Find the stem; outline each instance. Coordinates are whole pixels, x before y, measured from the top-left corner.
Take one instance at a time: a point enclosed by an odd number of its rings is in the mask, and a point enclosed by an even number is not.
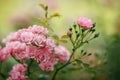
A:
[[[12,56],[15,61],[21,64],[24,64],[19,60],[17,59],[13,56]]]
[[[2,62],[0,62],[0,76],[4,79],[7,77],[1,72],[2,66]]]
[[[0,71],[0,76],[4,79],[6,79],[6,76],[2,73]]]
[[[28,78],[30,76],[31,72],[30,73],[30,68],[32,65],[33,61],[34,60],[30,59],[30,63],[28,64],[28,68],[27,73],[28,71]]]

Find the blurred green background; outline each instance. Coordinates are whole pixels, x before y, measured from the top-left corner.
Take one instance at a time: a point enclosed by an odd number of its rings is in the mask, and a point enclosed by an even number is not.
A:
[[[11,32],[16,31],[16,30],[24,27],[28,27],[29,25],[38,24],[37,20],[35,19],[40,18],[42,18],[44,16],[44,12],[38,5],[39,3],[43,3],[49,6],[50,14],[54,12],[58,12],[61,16],[62,17],[51,19],[53,20],[49,23],[52,25],[50,25],[54,30],[56,34],[62,36],[60,35],[66,34],[66,32],[70,25],[72,25],[72,23],[76,22],[79,17],[83,16],[91,18],[96,24],[97,31],[100,33],[100,37],[93,41],[88,45],[84,48],[88,51],[95,53],[95,54],[89,59],[93,61],[92,64],[95,65],[96,69],[101,69],[101,71],[97,73],[95,74],[97,75],[92,75],[92,78],[87,79],[85,76],[89,77],[89,75],[83,73],[86,73],[84,72],[79,70],[74,72],[68,73],[64,75],[60,75],[65,78],[61,78],[61,80],[120,80],[120,0],[0,0],[0,40],[6,36]],[[69,50],[68,44],[65,45],[68,47]],[[71,76],[70,78],[68,77]]]

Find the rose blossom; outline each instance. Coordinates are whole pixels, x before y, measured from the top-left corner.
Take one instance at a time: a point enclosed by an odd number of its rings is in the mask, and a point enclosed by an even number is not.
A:
[[[1,49],[3,48],[0,48],[0,61],[4,61],[8,59],[9,55],[8,50],[5,48]]]
[[[89,29],[93,27],[93,21],[91,19],[84,17],[80,17],[77,22],[79,26],[80,26],[86,29]]]
[[[11,34],[9,35],[1,41],[6,44],[12,41],[16,41],[17,39],[16,35],[17,37],[17,33],[15,32],[11,32],[13,33],[9,33]]]
[[[10,76],[11,75],[7,80],[27,80],[27,76],[25,76],[25,72],[27,71],[27,65],[25,64],[16,64],[16,66],[15,64],[10,72]]]
[[[55,50],[55,53],[57,57],[58,57],[60,62],[65,62],[69,60],[70,56],[70,52],[64,47],[60,45],[58,46],[56,46],[54,50]]]

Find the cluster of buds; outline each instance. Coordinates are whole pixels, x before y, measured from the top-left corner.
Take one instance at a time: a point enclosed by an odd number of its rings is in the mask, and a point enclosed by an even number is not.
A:
[[[70,38],[70,39],[72,42],[74,46],[74,47],[79,48],[81,46],[81,42],[83,45],[83,43],[87,43],[93,39],[98,37],[99,35],[99,33],[95,33],[96,29],[95,31],[95,24],[91,19],[84,17],[80,17],[77,22],[77,25],[76,23],[72,25],[74,26],[70,27],[67,33],[67,34]]]

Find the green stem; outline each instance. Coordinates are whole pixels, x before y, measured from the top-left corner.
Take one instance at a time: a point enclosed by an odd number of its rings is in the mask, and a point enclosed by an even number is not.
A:
[[[0,62],[0,76],[4,79],[7,77],[1,72],[2,68],[2,62]]]
[[[21,64],[24,64],[19,60],[17,59],[13,56],[12,56],[15,61]]]
[[[4,79],[6,79],[6,76],[2,73],[0,71],[0,76]]]
[[[28,78],[30,76],[31,72],[30,73],[30,68],[32,65],[33,61],[34,60],[30,59],[30,63],[28,64],[28,68],[27,73],[28,71]]]

